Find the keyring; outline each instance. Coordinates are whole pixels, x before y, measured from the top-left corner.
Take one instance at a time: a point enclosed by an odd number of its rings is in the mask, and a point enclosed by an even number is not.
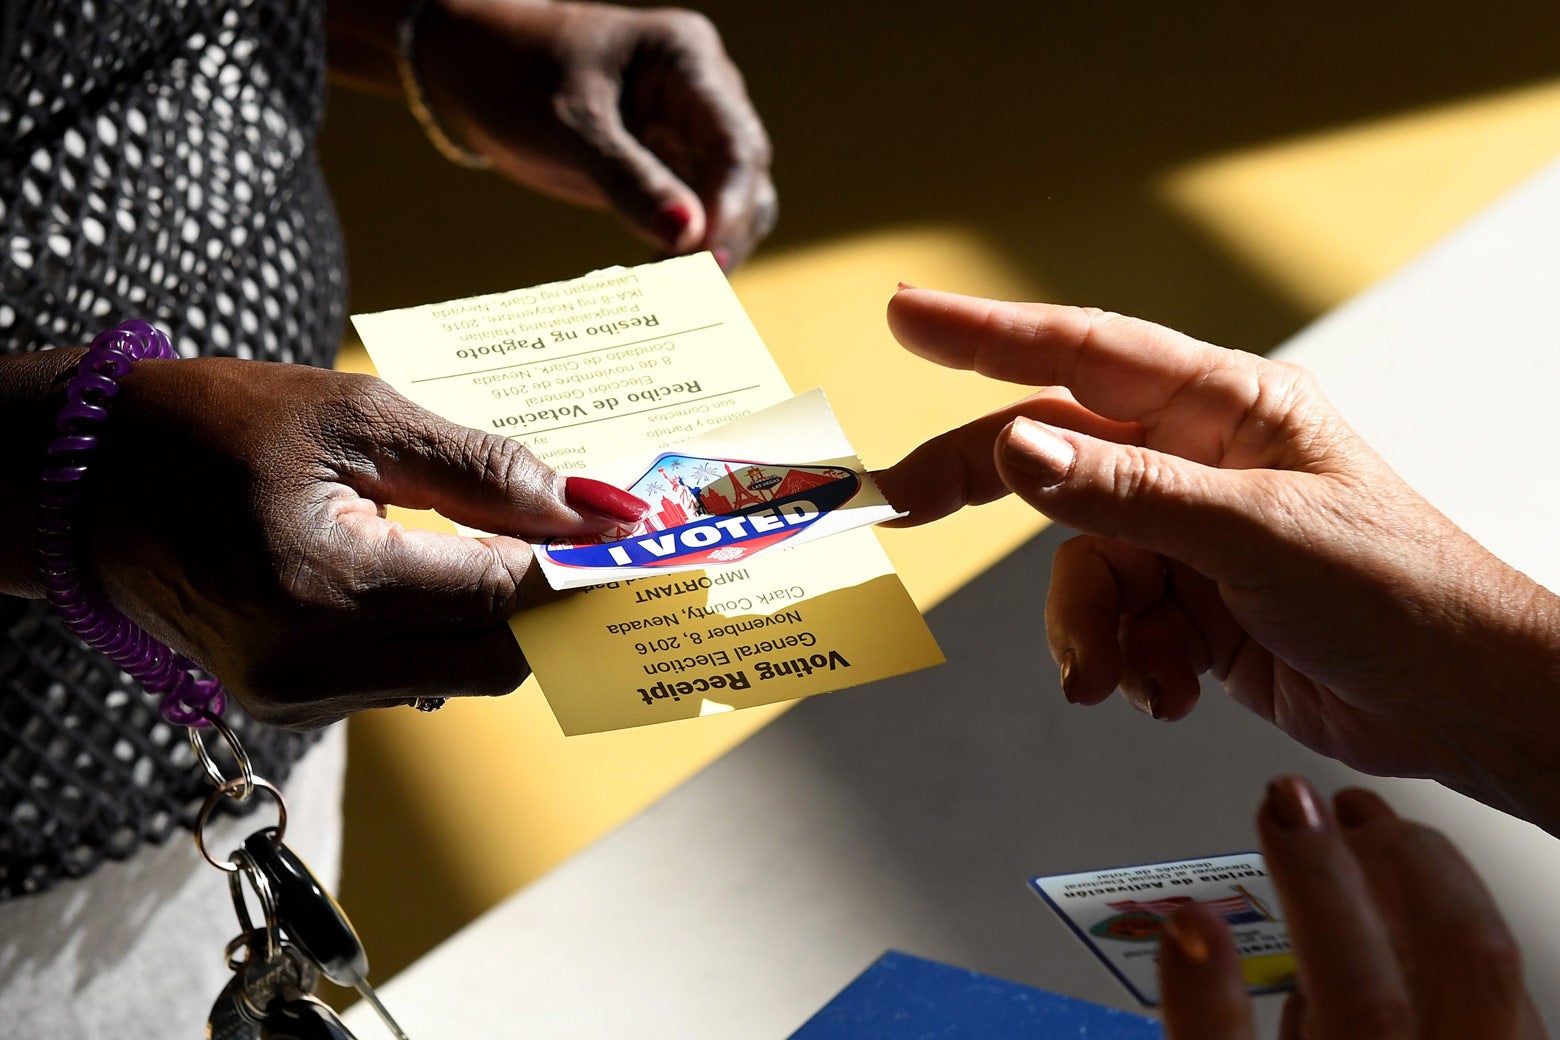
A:
[[[242,793],[233,796],[233,800],[241,803],[247,801],[254,789],[256,778],[250,758],[233,731],[219,716],[203,709],[201,714],[205,721],[221,735],[240,770],[239,780],[242,784]],[[206,774],[217,788],[224,788],[231,782],[221,771],[207,749],[199,728],[190,725],[187,730],[189,742]]]
[[[243,889],[243,878],[247,876],[260,904],[266,939],[266,960],[274,960],[280,949],[279,937],[281,926],[278,914],[276,896],[270,880],[258,867],[246,851],[241,848],[233,854],[232,862],[238,869],[229,875],[230,895],[243,932],[237,941],[246,941],[256,930],[250,915]],[[233,952],[230,943],[229,964],[231,969]]]
[[[244,788],[245,781],[241,778],[227,781],[208,795],[200,809],[194,830],[195,843],[199,852],[208,863],[227,873],[235,873],[242,868],[233,861],[219,861],[210,854],[204,839],[204,828],[213,810],[222,797],[234,797],[230,792]],[[268,791],[277,803],[278,819],[274,841],[281,842],[286,829],[287,816],[286,805],[280,790],[267,779],[254,774],[250,788]]]

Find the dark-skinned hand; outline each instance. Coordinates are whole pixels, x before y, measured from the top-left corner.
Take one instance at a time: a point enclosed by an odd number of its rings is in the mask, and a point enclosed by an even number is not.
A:
[[[143,361],[124,379],[92,470],[92,541],[98,579],[112,602],[142,627],[211,670],[258,720],[295,728],[317,727],[360,709],[404,703],[419,696],[492,695],[509,692],[525,678],[528,668],[506,625],[508,615],[549,594],[533,564],[529,540],[601,532],[638,509],[633,498],[593,481],[564,480],[515,441],[452,424],[409,402],[378,379],[297,366],[228,359]],[[385,518],[386,504],[437,511],[452,520],[496,535],[480,538],[406,528]]]
[[[727,270],[745,258],[773,227],[778,207],[770,173],[771,148],[741,78],[710,21],[695,12],[668,8],[644,9],[585,2],[538,3],[533,0],[443,0],[430,4],[420,19],[416,55],[431,110],[456,140],[520,184],[572,203],[615,211],[639,235],[672,255],[708,248]]]

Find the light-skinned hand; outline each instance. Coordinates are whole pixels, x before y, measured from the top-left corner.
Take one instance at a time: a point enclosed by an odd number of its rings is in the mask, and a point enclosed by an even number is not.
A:
[[[1256,821],[1267,865],[1279,896],[1298,969],[1298,990],[1287,999],[1279,1040],[1410,1040],[1473,1038],[1484,1040],[1542,1040],[1546,1034],[1526,989],[1519,951],[1489,893],[1472,867],[1441,833],[1398,817],[1380,796],[1358,788],[1338,792],[1332,812],[1303,778],[1281,777],[1273,783]],[[1223,921],[1205,907],[1192,905],[1169,918],[1160,949],[1161,1000],[1167,1040],[1256,1040],[1257,1032],[1235,950]]]
[[[1211,672],[1234,698],[1310,748],[1371,773],[1430,777],[1560,832],[1560,763],[1549,750],[1560,736],[1560,607],[1555,596],[1498,559],[1413,491],[1347,426],[1303,368],[1209,345],[1145,321],[1092,310],[1041,304],[1015,304],[904,287],[889,304],[888,321],[900,343],[931,362],[1041,389],[1015,405],[935,438],[877,477],[885,494],[915,525],[1013,491],[1043,513],[1083,533],[1058,549],[1045,616],[1046,635],[1069,701],[1096,705],[1119,688],[1136,706],[1160,719],[1182,719],[1199,699],[1199,674]]]

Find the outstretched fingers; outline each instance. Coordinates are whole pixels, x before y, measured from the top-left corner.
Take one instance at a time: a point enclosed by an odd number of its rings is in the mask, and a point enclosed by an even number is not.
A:
[[[1124,443],[1141,443],[1142,429],[1135,424],[1113,422],[1087,411],[1062,387],[1046,387],[1026,398],[926,441],[895,465],[872,475],[889,502],[909,515],[884,526],[916,526],[937,520],[966,506],[983,504],[1007,495],[1010,489],[1003,483],[993,449],[1011,420],[1020,416],[1088,433],[1094,437]]]
[[[1199,413],[1199,427],[1216,426],[1226,441],[1262,397],[1257,375],[1260,359],[1207,344],[1151,322],[1090,309],[1039,303],[1008,303],[922,289],[903,288],[889,301],[888,320],[892,332],[907,349],[935,363],[1025,385],[1066,385],[1085,408],[1108,419],[1153,425],[1168,409],[1192,407]]]

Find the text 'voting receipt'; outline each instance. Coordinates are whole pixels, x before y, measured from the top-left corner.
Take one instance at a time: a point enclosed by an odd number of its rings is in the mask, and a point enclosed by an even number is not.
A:
[[[711,256],[701,254],[515,291],[352,318],[381,376],[413,401],[463,425],[518,439],[559,472],[591,471],[637,453],[665,451],[791,398],[790,390]],[[942,662],[940,651],[871,531],[859,528],[773,554],[720,566],[601,584],[515,616],[512,627],[565,734],[577,734],[646,725],[802,697],[908,672]],[[755,516],[743,530],[770,523],[768,516]],[[752,480],[762,494],[769,472]],[[796,514],[774,509],[781,525]]]

